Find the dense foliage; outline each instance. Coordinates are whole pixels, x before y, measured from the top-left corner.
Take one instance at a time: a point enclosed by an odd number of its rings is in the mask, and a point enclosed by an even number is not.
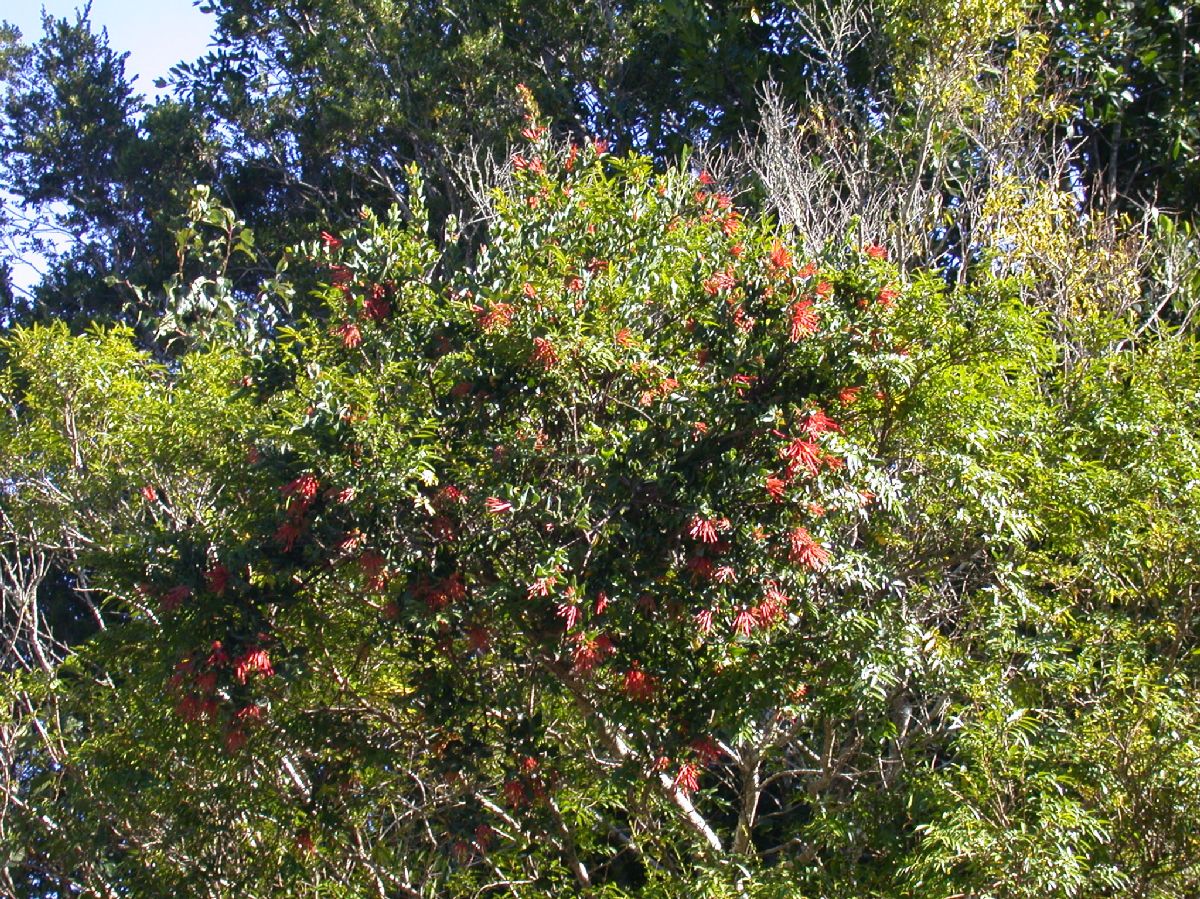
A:
[[[1048,12],[984,1],[955,7],[687,3],[544,6],[217,3],[218,53],[179,70],[181,95],[147,108],[124,84],[120,58],[81,21],[54,23],[34,50],[7,43],[6,186],[76,239],[0,339],[0,588],[3,598],[0,830],[4,891],[19,896],[441,896],[1184,897],[1200,891],[1200,665],[1194,620],[1200,571],[1200,361],[1192,323],[1198,279],[1187,216],[1133,212],[1148,189],[1187,213],[1194,172],[1134,149],[1174,128],[1186,147],[1193,109],[1168,87],[1191,63],[1148,23],[1122,33],[1142,54],[1127,66],[1105,48],[1107,4],[1063,4]],[[460,160],[470,146],[503,153],[467,172]],[[1195,14],[1183,8],[1169,35],[1191,41]],[[1118,103],[1127,82],[1144,104]]]

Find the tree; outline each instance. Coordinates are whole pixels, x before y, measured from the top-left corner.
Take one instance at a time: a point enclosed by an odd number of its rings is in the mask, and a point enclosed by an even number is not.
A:
[[[15,199],[19,217],[6,223],[7,238],[17,256],[43,256],[49,271],[30,297],[5,306],[4,319],[137,320],[127,309],[134,299],[121,284],[159,285],[175,268],[176,250],[173,232],[187,211],[188,188],[212,177],[211,141],[194,111],[172,100],[147,106],[124,75],[125,56],[109,48],[107,32],[94,33],[86,7],[73,21],[43,17],[44,37],[32,48],[16,46],[5,69],[4,127],[0,141],[4,156],[0,184]]]
[[[289,275],[320,301],[256,363],[218,343],[159,368],[118,332],[71,338],[61,329],[20,331],[8,340],[9,470],[53,472],[48,481],[86,491],[52,513],[25,481],[4,499],[11,518],[93,522],[86,560],[93,589],[105,591],[105,630],[62,667],[10,679],[8,819],[23,889],[196,895],[429,894],[505,889],[606,895],[751,894],[1068,896],[1114,890],[1183,894],[1196,887],[1194,637],[1197,364],[1192,341],[1147,331],[1133,343],[1125,310],[1097,304],[1057,319],[1016,272],[956,287],[933,273],[905,274],[879,245],[849,244],[812,259],[701,175],[608,155],[602,145],[558,147],[533,119],[508,184],[490,203],[489,243],[470,267],[448,267],[419,206],[304,242]],[[47,357],[61,376],[29,377]]]

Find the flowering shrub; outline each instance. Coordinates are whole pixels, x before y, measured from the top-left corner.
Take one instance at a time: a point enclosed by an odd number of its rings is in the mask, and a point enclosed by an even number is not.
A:
[[[710,176],[607,155],[602,145],[558,149],[532,125],[476,263],[453,269],[427,236],[419,203],[410,222],[364,214],[359,227],[301,247],[318,310],[278,335],[274,352],[252,368],[218,348],[190,357],[174,383],[202,407],[190,415],[128,349],[104,378],[125,400],[92,421],[120,512],[87,563],[128,616],[81,654],[121,682],[103,701],[74,707],[90,734],[72,764],[111,773],[109,746],[124,746],[131,774],[179,804],[171,814],[121,788],[61,793],[83,831],[99,820],[150,831],[185,858],[219,858],[212,870],[122,854],[123,877],[149,894],[212,879],[251,889],[284,871],[299,891],[336,877],[351,890],[439,896],[536,879],[539,889],[669,890],[704,879],[731,887],[751,871],[765,890],[923,895],[926,882],[961,890],[996,877],[1007,815],[1033,832],[1025,858],[1054,858],[1053,821],[1069,812],[1087,819],[1076,848],[1099,859],[1105,803],[1129,786],[1091,790],[1054,780],[1032,805],[995,806],[995,783],[1044,774],[1049,763],[1020,736],[1042,727],[1062,753],[1071,733],[1096,769],[1116,751],[1102,741],[1092,691],[1125,693],[1128,683],[1091,680],[1101,661],[1084,661],[1091,597],[1146,576],[1109,542],[1107,523],[1143,547],[1154,528],[1137,509],[1187,508],[1189,469],[1147,484],[1085,425],[1109,385],[1103,365],[1060,373],[1048,327],[999,279],[955,291],[935,276],[907,276],[879,245],[851,246],[808,260],[770,222],[740,209]],[[50,389],[22,395],[31,434],[61,419]],[[41,460],[63,481],[80,451],[68,438]],[[22,372],[45,354],[33,331],[12,346]],[[1086,486],[1106,485],[1073,512],[1054,498]],[[1159,423],[1119,431],[1156,453]],[[152,453],[136,454],[148,409],[158,409]],[[253,820],[255,851],[227,851],[242,823]],[[1163,636],[1155,631],[1114,645],[1121,659]],[[1143,371],[1146,408],[1172,408]],[[1118,702],[1106,715],[1136,721],[1137,705]],[[1169,452],[1195,457],[1182,425]],[[215,823],[174,829],[191,814]],[[1195,727],[1180,700],[1177,727]],[[1168,698],[1183,680],[1157,683]]]

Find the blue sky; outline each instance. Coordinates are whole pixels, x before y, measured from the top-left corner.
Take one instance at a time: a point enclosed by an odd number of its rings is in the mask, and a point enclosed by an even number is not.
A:
[[[170,67],[180,61],[194,59],[206,52],[213,21],[212,16],[203,14],[188,0],[92,0],[91,20],[95,29],[107,28],[110,47],[119,52],[129,52],[125,70],[129,76],[137,76],[134,86],[137,91],[151,98],[157,93],[153,83],[155,77],[166,77]],[[18,26],[26,42],[32,42],[41,36],[41,8],[56,17],[74,19],[75,10],[84,4],[73,0],[0,0],[0,18]]]

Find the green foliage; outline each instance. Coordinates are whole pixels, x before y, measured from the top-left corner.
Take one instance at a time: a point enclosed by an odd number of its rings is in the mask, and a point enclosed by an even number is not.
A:
[[[961,290],[930,274],[905,276],[879,247],[844,246],[807,262],[772,227],[689,174],[593,146],[560,150],[543,134],[514,158],[514,181],[494,198],[490,239],[470,267],[447,268],[419,205],[298,246],[291,277],[315,302],[251,364],[216,341],[163,367],[132,346],[129,331],[18,330],[5,343],[7,516],[51,533],[65,525],[107,624],[64,662],[8,676],[17,804],[7,842],[25,892],[45,891],[45,870],[84,889],[196,895],[460,894],[503,883],[535,894],[829,896],[1185,894],[1196,887],[1196,674],[1192,617],[1200,372],[1192,342],[1168,336],[1121,339],[1132,325],[1099,306],[1078,311],[1079,328],[1115,338],[1064,358],[1057,319],[1025,301],[1021,278],[986,277]],[[248,245],[231,213],[206,206],[216,249]],[[194,228],[179,237],[203,257],[208,237]]]

